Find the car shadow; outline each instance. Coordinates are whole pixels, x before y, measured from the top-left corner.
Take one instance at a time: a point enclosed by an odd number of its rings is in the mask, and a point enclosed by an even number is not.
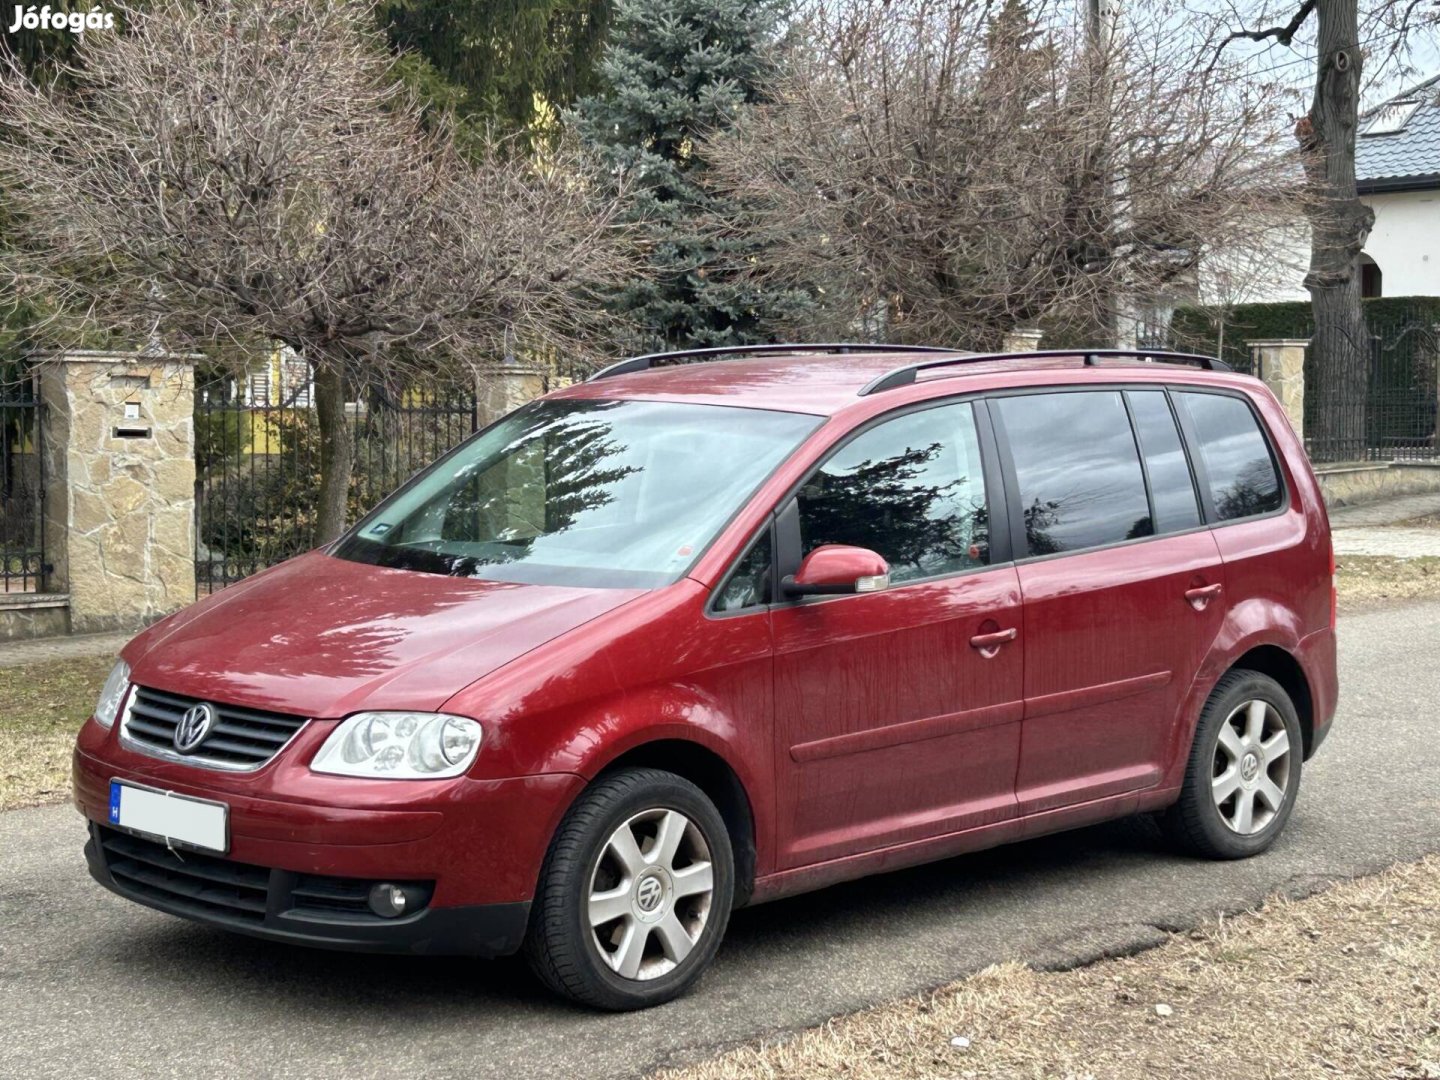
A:
[[[182,997],[220,995],[278,1015],[324,1017],[329,1021],[364,1025],[368,1018],[424,1017],[428,1022],[454,1010],[487,1028],[522,1017],[571,1027],[596,1021],[598,1015],[557,1000],[531,976],[522,958],[409,957],[326,951],[265,941],[155,914],[144,918],[105,950],[140,995],[164,985],[166,993]],[[858,932],[873,936],[875,925],[904,922],[910,934],[931,924],[948,924],[1001,895],[1022,898],[1027,889],[1043,889],[1046,883],[1120,862],[1152,860],[1166,850],[1156,827],[1145,818],[1118,821],[880,875],[735,912],[714,971],[684,1003],[703,1009],[708,996],[722,1000],[753,979],[756,964],[765,964],[774,980],[827,955]]]

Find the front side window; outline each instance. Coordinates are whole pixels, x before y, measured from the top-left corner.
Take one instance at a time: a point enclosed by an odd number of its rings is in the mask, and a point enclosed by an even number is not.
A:
[[[1249,405],[1239,397],[1206,393],[1182,392],[1175,395],[1177,402],[1188,412],[1218,521],[1227,521],[1271,512],[1283,506],[1284,491],[1266,440]]]
[[[773,469],[817,427],[821,419],[813,415],[706,405],[620,400],[554,400],[531,403],[490,428],[384,503],[335,548],[337,557],[411,570],[494,580],[600,587],[658,587],[678,578]]]
[[[1034,556],[1086,549],[1154,534],[1135,438],[1119,391],[1087,391],[1020,395],[996,399],[1008,439],[1016,471],[1029,553]]]
[[[890,420],[866,431],[838,450],[802,487],[797,497],[803,552],[828,544],[846,544],[874,550],[888,561],[892,581],[901,582],[974,568],[988,563],[988,514],[982,467],[972,405],[967,402],[922,410]]]

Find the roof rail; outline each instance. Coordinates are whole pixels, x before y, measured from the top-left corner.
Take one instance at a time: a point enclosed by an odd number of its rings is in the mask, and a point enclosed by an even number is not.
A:
[[[1035,358],[1083,356],[1084,366],[1096,366],[1101,359],[1120,358],[1132,358],[1152,362],[1194,365],[1208,370],[1231,371],[1231,366],[1215,357],[1155,350],[1129,349],[1057,349],[1022,352],[978,353],[913,364],[899,367],[873,380],[860,390],[860,395],[864,396],[914,383],[919,372],[941,367],[991,361]]]
[[[629,358],[606,367],[588,377],[587,382],[649,369],[663,361],[694,359],[700,362],[721,358],[730,355],[774,355],[834,352],[954,353],[958,350],[936,346],[920,346],[862,343],[798,343],[794,344],[765,344],[703,348],[655,353]]]

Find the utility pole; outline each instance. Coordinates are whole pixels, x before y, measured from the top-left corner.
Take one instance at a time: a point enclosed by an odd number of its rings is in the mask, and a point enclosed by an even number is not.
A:
[[[1118,0],[1085,0],[1087,20],[1087,35],[1091,48],[1097,56],[1103,57],[1110,47],[1114,16],[1118,11]]]
[[[1113,81],[1112,36],[1118,19],[1120,0],[1085,0],[1086,36],[1090,58],[1093,99],[1101,116],[1105,118],[1103,129],[1108,143],[1096,149],[1097,180],[1102,188],[1100,214],[1106,230],[1113,235],[1123,223],[1120,207],[1124,194],[1108,142],[1109,118]],[[1133,298],[1117,288],[1104,298],[1105,310],[1101,312],[1101,325],[1108,341],[1101,343],[1120,348],[1133,348],[1137,345],[1136,322]]]

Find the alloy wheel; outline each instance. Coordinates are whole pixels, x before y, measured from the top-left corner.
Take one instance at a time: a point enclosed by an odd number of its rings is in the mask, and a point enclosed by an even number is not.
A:
[[[1211,787],[1213,798],[1222,820],[1229,829],[1241,835],[1252,835],[1264,830],[1283,806],[1289,783],[1291,768],[1291,746],[1284,719],[1274,707],[1264,700],[1254,699],[1243,703],[1233,710],[1221,726],[1215,750]]]
[[[594,943],[606,964],[622,978],[645,981],[673,972],[699,943],[709,918],[715,879],[709,847],[702,832],[687,816],[673,809],[655,808],[634,815],[619,826],[607,840],[592,872],[586,912]]]

